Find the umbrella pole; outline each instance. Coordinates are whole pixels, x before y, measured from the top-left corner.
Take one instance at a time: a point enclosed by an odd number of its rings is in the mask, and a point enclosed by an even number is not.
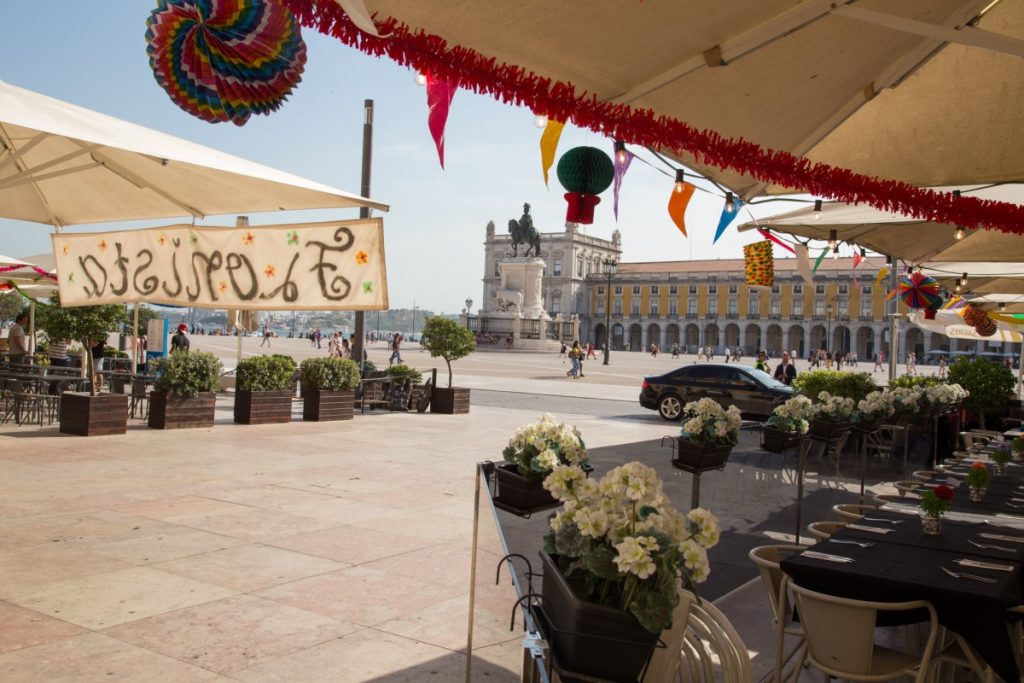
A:
[[[133,307],[133,317],[131,343],[131,371],[133,375],[137,373],[137,364],[139,351],[138,338],[139,310],[140,302],[136,302]]]
[[[241,325],[237,323],[236,324],[235,328],[237,340],[236,345],[236,370],[242,359],[242,344]],[[239,312],[239,317],[241,316],[241,312]]]
[[[890,385],[897,375],[898,351],[898,321],[897,317],[898,309],[898,297],[894,296],[890,302],[887,302],[887,308],[890,308],[889,315],[889,334],[890,338],[889,357],[889,377]],[[896,257],[890,257],[891,264],[890,266],[889,281],[890,291],[892,291],[898,286],[897,261]]]
[[[1021,349],[1018,355],[1018,378],[1017,393],[1019,399],[1024,393],[1024,368],[1024,339],[1022,339],[1021,345]]]
[[[29,323],[28,350],[29,360],[34,363],[34,357],[36,344],[35,333],[35,317],[36,305],[34,301],[30,301],[29,312]]]

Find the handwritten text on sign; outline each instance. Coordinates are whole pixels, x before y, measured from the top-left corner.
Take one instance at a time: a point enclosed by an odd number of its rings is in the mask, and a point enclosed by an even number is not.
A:
[[[127,231],[52,235],[62,303],[69,306],[131,302],[147,302],[207,308],[292,310],[313,309],[374,310],[388,308],[382,218],[258,227],[196,227],[185,225]]]

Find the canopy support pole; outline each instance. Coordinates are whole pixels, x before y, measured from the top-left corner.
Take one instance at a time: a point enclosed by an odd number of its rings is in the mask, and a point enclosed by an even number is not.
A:
[[[891,300],[887,302],[886,307],[889,320],[889,334],[890,338],[889,353],[889,379],[890,385],[897,375],[898,351],[898,296],[893,296]],[[893,291],[898,285],[898,259],[894,256],[890,256],[889,291]]]
[[[242,359],[242,333],[241,326],[237,323],[235,329],[237,338],[236,351],[236,370]]]
[[[131,371],[133,375],[137,373],[138,368],[139,346],[138,332],[139,318],[139,302],[135,302],[133,309],[133,317],[131,341]]]
[[[1017,393],[1019,399],[1024,395],[1024,338],[1020,345],[1021,348],[1018,357],[1018,376]]]
[[[361,196],[369,198],[371,177],[374,101],[367,98],[364,102],[364,121],[362,147],[361,186]],[[354,336],[352,346],[352,357],[359,364],[361,376],[365,367],[364,363],[365,315],[363,310],[357,310],[354,316]],[[370,209],[364,206],[359,209],[359,218],[366,218],[370,217]]]
[[[30,300],[29,311],[29,333],[27,342],[28,353],[30,361],[34,363],[34,358],[36,347],[36,341],[35,318],[36,306],[35,302]]]

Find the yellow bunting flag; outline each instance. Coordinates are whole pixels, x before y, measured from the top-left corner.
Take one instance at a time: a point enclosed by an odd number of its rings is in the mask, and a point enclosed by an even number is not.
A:
[[[552,119],[548,119],[540,140],[540,146],[542,161],[542,167],[545,185],[548,185],[549,173],[550,168],[553,164],[559,140],[565,124]]]
[[[878,273],[875,280],[874,285],[877,287],[889,273],[889,268],[881,268]]]
[[[668,212],[673,221],[685,237],[687,234],[685,223],[685,211],[695,191],[695,186],[689,183],[682,183],[676,185],[671,194],[668,204]]]

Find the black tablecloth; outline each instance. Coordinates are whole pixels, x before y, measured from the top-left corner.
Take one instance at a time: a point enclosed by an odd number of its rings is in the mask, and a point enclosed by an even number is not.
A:
[[[782,567],[798,585],[820,592],[853,599],[888,602],[926,600],[935,606],[940,624],[963,637],[994,670],[1007,681],[1018,681],[1019,677],[1012,644],[1006,627],[1007,609],[1021,604],[1024,545],[981,538],[978,534],[986,531],[1024,538],[1024,532],[998,529],[988,526],[954,523],[944,519],[942,535],[935,537],[925,536],[915,518],[879,511],[868,516],[905,520],[898,525],[864,521],[862,525],[893,528],[892,533],[882,534],[844,529],[814,547],[816,551],[853,558],[853,563],[839,563],[816,559],[800,554],[783,559]],[[959,557],[1014,565],[1012,572],[962,567],[953,562]],[[997,579],[995,584],[950,577],[941,570],[943,566],[950,569]],[[1011,553],[976,548],[967,543],[967,537],[986,544],[1020,548]],[[873,541],[874,545],[868,548],[831,542],[841,540]]]

